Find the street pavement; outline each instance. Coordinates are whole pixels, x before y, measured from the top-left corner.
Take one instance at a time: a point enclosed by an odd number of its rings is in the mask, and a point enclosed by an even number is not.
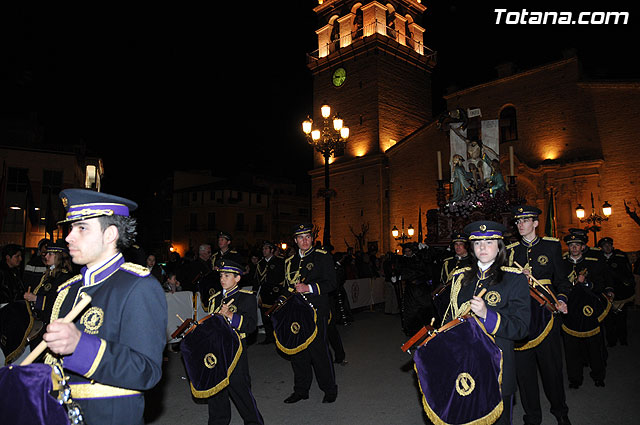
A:
[[[339,389],[338,399],[332,404],[321,404],[323,394],[314,380],[308,399],[294,404],[284,404],[283,400],[292,393],[293,375],[289,362],[271,345],[251,344],[248,351],[253,392],[266,424],[282,425],[349,424],[385,425],[408,424],[431,424],[422,410],[421,398],[410,355],[401,351],[400,347],[407,339],[401,329],[399,316],[385,314],[379,309],[356,312],[354,322],[348,326],[339,326],[347,357],[348,365],[336,365],[336,379]],[[598,424],[635,425],[640,424],[640,310],[629,310],[629,345],[609,348],[606,384],[605,388],[595,387],[586,368],[584,385],[576,390],[566,388],[569,417],[574,425]],[[156,425],[207,425],[208,413],[206,401],[193,399],[180,353],[167,353],[163,378],[156,388],[147,393],[146,423]],[[542,394],[543,424],[556,425],[555,419],[549,412],[549,404]],[[523,411],[517,399],[513,416],[513,424],[522,424]],[[242,420],[232,404],[232,425],[243,424]],[[265,336],[259,334],[258,343]],[[565,388],[567,383],[565,371]]]

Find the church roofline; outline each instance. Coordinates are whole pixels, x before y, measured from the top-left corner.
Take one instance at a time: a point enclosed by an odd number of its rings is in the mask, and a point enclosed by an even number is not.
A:
[[[564,66],[570,63],[579,61],[577,57],[573,57],[545,65],[544,65],[528,70],[517,73],[516,74],[504,77],[454,92],[443,96],[446,101],[456,97],[478,90],[486,88],[524,77],[529,76],[542,71]]]
[[[403,146],[407,145],[407,142],[414,138],[418,134],[429,129],[433,125],[437,124],[437,121],[431,121],[418,128],[410,134],[405,137],[399,141],[394,145],[385,151],[385,154],[394,154],[400,150]]]

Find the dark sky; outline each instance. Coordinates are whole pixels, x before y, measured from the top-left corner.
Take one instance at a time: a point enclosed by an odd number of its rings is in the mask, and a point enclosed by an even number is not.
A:
[[[106,162],[105,190],[127,195],[146,186],[147,175],[179,168],[212,168],[221,175],[235,169],[266,172],[287,176],[303,176],[311,164],[311,150],[300,133],[300,123],[311,110],[311,76],[305,65],[305,55],[316,48],[314,0],[297,0],[286,2],[248,2],[254,9],[236,10],[238,3],[186,6],[181,3],[150,3],[144,6],[128,3],[80,2],[71,6],[56,4],[34,6],[11,4],[0,6],[0,45],[3,65],[1,72],[4,111],[37,111],[49,143],[84,141]],[[590,78],[639,78],[640,68],[633,57],[640,34],[637,11],[617,1],[599,4],[597,9],[560,2],[466,1],[422,0],[428,9],[423,18],[426,45],[438,51],[438,64],[433,75],[435,105],[448,86],[466,87],[496,78],[494,65],[511,59],[520,70],[561,59],[563,48],[576,48]],[[630,11],[630,20],[628,25],[495,25],[497,7],[513,11]],[[268,10],[270,4],[287,8]]]

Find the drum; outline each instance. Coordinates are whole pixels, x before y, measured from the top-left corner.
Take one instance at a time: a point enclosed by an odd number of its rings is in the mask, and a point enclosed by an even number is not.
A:
[[[0,310],[0,347],[3,351],[5,355],[5,364],[8,365],[14,362],[23,353],[33,326],[34,320],[31,314],[31,310],[27,301],[13,301]]]
[[[568,314],[563,315],[563,322],[562,329],[568,334],[576,337],[583,338],[589,337],[600,333],[600,324],[604,319],[611,308],[611,304],[604,294],[599,293],[595,293],[581,285],[575,285],[569,296],[568,305]]]
[[[443,287],[433,294],[432,298],[432,302],[436,313],[436,323],[441,323],[445,316],[450,300],[451,286],[452,285],[448,284]]]
[[[435,424],[468,424],[493,423],[501,414],[503,409],[501,389],[502,371],[502,352],[477,320],[472,315],[451,321],[429,336],[424,343],[414,352],[414,365],[422,395],[423,408],[431,421]]]
[[[556,311],[554,301],[546,291],[534,287],[530,287],[530,301],[531,315],[529,327],[529,334],[527,338],[523,340],[515,342],[514,347],[515,351],[521,351],[533,348],[540,344],[551,331],[554,325],[555,319],[554,315],[551,310]]]
[[[186,370],[189,377],[192,394],[197,398],[207,398],[217,393],[229,384],[229,378],[235,367],[242,353],[242,346],[240,337],[223,316],[218,314],[213,314],[205,317],[196,325],[188,331],[182,341],[180,346],[184,361]]]
[[[277,347],[284,353],[289,355],[297,353],[307,348],[315,338],[317,334],[317,314],[315,310],[303,295],[296,292],[293,296],[289,297],[286,302],[270,313],[274,331]]]
[[[66,410],[58,401],[57,397],[51,394],[58,392],[60,383],[49,364],[35,363],[24,366],[8,366],[0,369],[0,412],[4,424],[39,425],[68,425],[69,421]]]

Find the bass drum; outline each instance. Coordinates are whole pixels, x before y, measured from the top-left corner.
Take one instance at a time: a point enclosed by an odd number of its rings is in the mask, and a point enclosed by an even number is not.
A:
[[[284,353],[290,355],[295,354],[307,348],[315,338],[317,334],[317,313],[303,295],[299,293],[295,293],[281,306],[272,312],[271,316],[277,347]]]
[[[197,398],[207,398],[217,393],[229,384],[229,378],[235,367],[242,353],[242,346],[240,337],[223,316],[216,314],[205,317],[186,334],[182,341],[180,346],[184,361],[186,370],[190,380],[192,394]]]
[[[435,424],[477,424],[492,423],[499,418],[503,410],[501,390],[502,370],[502,352],[476,319],[470,316],[447,323],[414,352],[414,367],[416,371],[422,396],[423,407],[430,420]]]
[[[529,327],[529,334],[527,339],[515,342],[514,347],[515,351],[521,351],[533,348],[540,344],[551,331],[552,330],[556,319],[551,311],[532,296],[530,296],[531,317]],[[554,305],[554,303],[549,296],[540,291],[538,295],[547,301],[550,305]]]
[[[69,425],[69,420],[65,408],[59,403],[57,398],[51,394],[52,390],[59,390],[57,383],[52,378],[57,376],[53,372],[51,365],[40,363],[35,363],[24,366],[8,366],[0,369],[0,413],[3,424],[40,425]]]
[[[448,307],[450,302],[451,284],[446,285],[433,294],[432,299],[433,306],[435,311],[436,317],[435,323],[441,324],[444,319]]]
[[[570,293],[568,301],[568,314],[564,315],[562,328],[564,332],[570,335],[583,338],[595,335],[600,332],[600,324],[604,319],[610,310],[611,304],[603,294],[595,293],[581,285],[576,285]]]

